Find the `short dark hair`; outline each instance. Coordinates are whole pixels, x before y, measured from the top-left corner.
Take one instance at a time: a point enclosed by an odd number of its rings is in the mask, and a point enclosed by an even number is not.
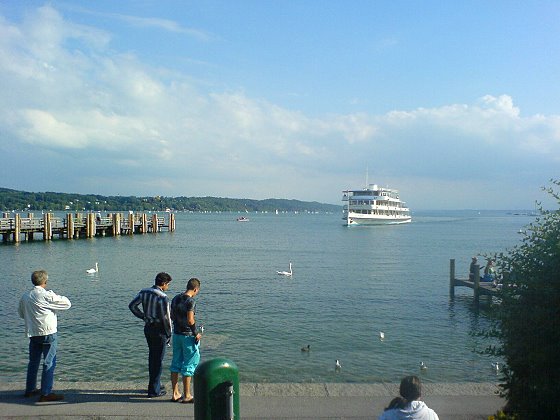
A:
[[[200,280],[197,278],[190,278],[187,284],[187,290],[193,290],[196,288],[200,288]]]
[[[157,286],[161,286],[168,283],[172,281],[172,280],[171,276],[167,273],[163,272],[159,272],[161,273],[158,273],[155,279],[155,283]]]
[[[402,397],[409,402],[419,399],[421,395],[421,389],[422,387],[420,379],[416,376],[406,376],[401,380],[399,393]]]
[[[44,270],[37,270],[39,271],[34,271],[31,276],[31,279],[32,283],[36,286],[40,286],[46,284],[48,280],[48,275],[46,271]]]

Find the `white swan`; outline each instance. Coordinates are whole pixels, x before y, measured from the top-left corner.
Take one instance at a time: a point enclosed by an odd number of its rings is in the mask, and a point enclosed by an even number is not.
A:
[[[335,365],[335,370],[340,370],[342,366],[339,360],[337,359],[336,358]]]
[[[385,333],[381,331],[380,330],[379,335],[380,341],[383,341],[385,337]]]
[[[291,277],[292,275],[292,264],[290,261],[289,266],[289,271],[277,271],[277,274],[280,275]]]
[[[98,264],[96,261],[95,266],[95,268],[93,268],[86,270],[86,273],[90,274],[94,274],[98,272],[99,271],[98,268]]]

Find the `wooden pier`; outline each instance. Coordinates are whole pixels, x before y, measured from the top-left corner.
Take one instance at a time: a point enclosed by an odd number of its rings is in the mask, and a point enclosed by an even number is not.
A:
[[[57,217],[52,213],[44,213],[39,219],[30,213],[25,217],[19,214],[11,215],[5,212],[0,220],[0,232],[3,242],[9,242],[18,243],[22,241],[33,241],[36,234],[41,234],[42,240],[49,241],[55,237],[68,239],[89,238],[100,236],[132,235],[138,233],[156,233],[166,229],[171,232],[175,230],[175,218],[173,213],[169,213],[167,218],[155,213],[149,215],[144,213],[111,213],[103,217],[98,213],[74,214],[69,213],[64,217]]]
[[[467,287],[473,289],[474,295],[474,302],[477,307],[479,304],[480,296],[487,296],[489,300],[494,296],[498,296],[499,291],[489,282],[480,282],[480,266],[476,264],[474,272],[474,281],[470,281],[468,278],[464,279],[455,277],[455,259],[450,259],[450,281],[449,290],[450,298],[453,299],[455,295],[455,287]]]

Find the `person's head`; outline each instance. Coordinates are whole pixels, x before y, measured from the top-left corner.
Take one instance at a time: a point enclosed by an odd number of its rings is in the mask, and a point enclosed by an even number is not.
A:
[[[48,275],[46,271],[44,270],[37,270],[39,271],[34,271],[31,276],[31,280],[34,285],[37,286],[45,286],[47,283],[48,279]]]
[[[159,272],[161,273],[158,273],[155,279],[155,285],[160,287],[163,290],[167,290],[169,286],[169,284],[172,280],[171,276],[167,273],[163,272]]]
[[[421,383],[420,379],[416,376],[406,376],[401,380],[400,389],[399,391],[401,396],[406,400],[410,402],[419,399],[421,396]]]
[[[475,256],[472,257],[472,262],[475,263],[477,262],[477,257]]]
[[[187,282],[187,286],[186,290],[194,292],[194,294],[197,294],[200,289],[200,280],[196,278],[192,278]]]

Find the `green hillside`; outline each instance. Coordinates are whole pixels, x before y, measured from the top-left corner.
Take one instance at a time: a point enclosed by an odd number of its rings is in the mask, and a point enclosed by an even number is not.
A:
[[[29,192],[0,188],[0,211],[6,212],[11,211],[118,211],[163,211],[169,208],[178,211],[192,211],[196,212],[207,211],[260,211],[270,211],[331,212],[339,212],[342,207],[334,205],[315,202],[305,202],[296,200],[278,199],[269,199],[261,200],[209,197],[167,197],[163,196],[147,197],[125,196],[106,196],[90,194],[78,194],[51,192]]]

